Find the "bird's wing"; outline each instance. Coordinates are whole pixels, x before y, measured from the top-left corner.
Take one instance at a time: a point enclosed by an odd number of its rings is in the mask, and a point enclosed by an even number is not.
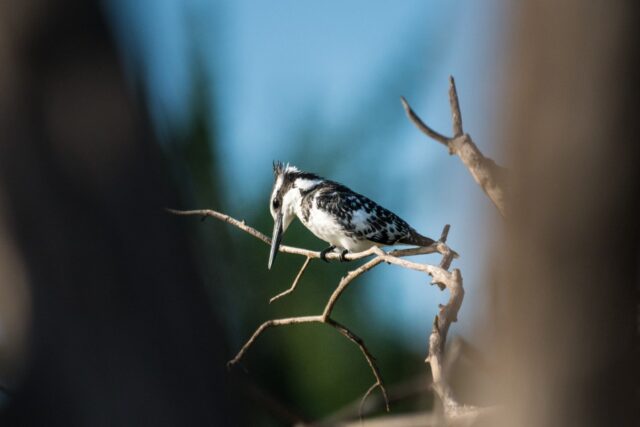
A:
[[[356,238],[369,240],[382,245],[390,245],[394,244],[410,235],[412,229],[407,223],[395,214],[366,197],[351,190],[339,184],[336,184],[326,188],[315,197],[318,207],[332,214],[341,224],[346,234],[350,234]]]

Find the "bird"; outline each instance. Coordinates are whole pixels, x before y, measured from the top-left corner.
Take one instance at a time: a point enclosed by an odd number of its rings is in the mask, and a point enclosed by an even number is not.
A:
[[[295,217],[316,236],[330,245],[319,254],[322,260],[327,261],[326,255],[331,252],[338,252],[340,261],[345,261],[345,255],[350,252],[359,252],[375,246],[389,246],[399,244],[405,244],[426,247],[435,244],[434,240],[419,233],[404,220],[394,213],[368,198],[337,182],[325,179],[314,173],[301,171],[296,167],[276,161],[273,163],[274,183],[270,199],[270,212],[274,221],[268,265],[269,270],[272,266],[279,249],[283,235]]]

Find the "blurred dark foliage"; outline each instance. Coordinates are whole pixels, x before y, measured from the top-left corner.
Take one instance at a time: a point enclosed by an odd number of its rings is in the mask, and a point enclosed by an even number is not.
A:
[[[144,107],[130,96],[100,6],[96,1],[55,0],[21,2],[1,5],[4,70],[2,77],[0,167],[5,212],[11,233],[28,271],[32,310],[27,360],[23,361],[23,375],[10,385],[11,395],[0,417],[1,425],[97,426],[102,425],[153,425],[157,426],[235,424],[243,417],[237,402],[227,391],[229,381],[224,368],[226,354],[224,329],[212,309],[200,275],[194,263],[185,227],[164,213],[161,207],[179,200],[169,184],[159,145],[153,140]],[[219,262],[214,258],[209,260],[215,270]]]

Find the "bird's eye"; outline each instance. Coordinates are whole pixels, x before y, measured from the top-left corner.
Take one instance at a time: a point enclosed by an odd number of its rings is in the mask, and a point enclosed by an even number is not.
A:
[[[274,209],[278,209],[280,206],[280,201],[278,199],[274,199],[272,203]]]

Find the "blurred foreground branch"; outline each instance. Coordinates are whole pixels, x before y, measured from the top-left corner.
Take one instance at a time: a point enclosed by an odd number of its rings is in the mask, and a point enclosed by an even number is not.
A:
[[[456,269],[440,282],[449,289],[450,297],[446,305],[440,305],[438,314],[435,318],[429,340],[429,354],[425,361],[430,364],[433,380],[433,388],[443,404],[444,413],[447,424],[462,425],[472,425],[478,417],[492,410],[492,408],[482,408],[460,404],[455,398],[446,378],[446,372],[444,352],[447,334],[451,323],[457,321],[457,316],[464,298],[464,293],[462,277],[459,269]],[[444,269],[448,269],[452,259],[445,256],[440,266]]]
[[[451,155],[455,154],[460,158],[478,184],[494,204],[503,217],[507,217],[506,169],[498,165],[491,159],[484,156],[473,141],[470,135],[463,132],[462,118],[454,78],[450,76],[450,83],[449,94],[453,126],[453,137],[447,137],[437,132],[424,123],[421,119],[413,110],[405,98],[401,97],[402,104],[409,118],[419,130],[429,137],[441,143],[447,147]]]
[[[387,263],[422,272],[431,276],[431,283],[438,285],[442,289],[449,288],[452,296],[448,305],[441,308],[436,320],[430,341],[429,359],[434,373],[434,388],[445,404],[445,410],[461,411],[463,407],[456,402],[443,377],[441,363],[446,337],[450,323],[456,320],[456,316],[464,296],[460,271],[456,269],[452,272],[448,271],[452,261],[458,255],[446,245],[450,225],[446,225],[439,240],[429,247],[394,250],[387,252],[375,246],[362,252],[345,255],[346,260],[355,260],[375,256],[347,274],[341,280],[327,302],[322,314],[313,316],[303,316],[269,320],[260,325],[234,358],[227,363],[229,367],[238,363],[260,335],[269,328],[290,325],[308,323],[323,323],[335,329],[358,346],[370,367],[376,381],[365,393],[360,404],[360,410],[370,394],[379,387],[384,399],[386,410],[389,411],[389,398],[374,357],[370,353],[363,340],[343,325],[331,318],[335,304],[349,285],[358,277],[382,263]],[[183,211],[167,209],[172,214],[215,218],[233,225],[269,245],[271,239],[248,225],[229,216],[212,210],[201,210]],[[320,252],[316,252],[282,245],[279,251],[305,256],[306,260],[296,277],[292,286],[286,291],[272,298],[271,302],[293,291],[305,269],[312,259],[320,259]],[[440,266],[418,263],[402,259],[403,257],[438,252],[444,255]],[[327,254],[327,259],[338,259],[340,254]]]

